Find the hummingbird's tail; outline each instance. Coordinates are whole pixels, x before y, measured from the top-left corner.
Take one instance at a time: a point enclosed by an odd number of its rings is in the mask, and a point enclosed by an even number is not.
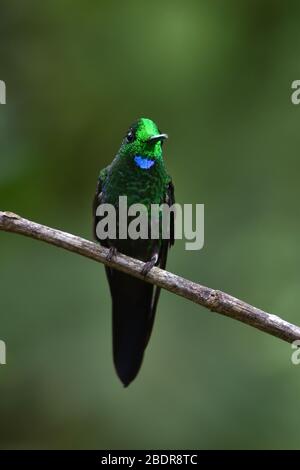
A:
[[[152,309],[154,287],[150,284],[118,271],[110,269],[110,281],[112,298],[113,328],[113,354],[115,367],[118,375],[125,387],[129,385],[134,379],[138,373],[142,363],[144,352],[148,342],[152,329],[154,318],[154,313]]]

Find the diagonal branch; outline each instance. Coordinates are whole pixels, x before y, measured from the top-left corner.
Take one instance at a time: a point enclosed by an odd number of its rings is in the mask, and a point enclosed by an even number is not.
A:
[[[153,284],[205,307],[213,311],[235,319],[290,343],[300,338],[300,327],[292,324],[275,315],[265,312],[221,291],[203,286],[161,269],[154,267],[145,278],[140,274],[144,263],[140,261],[118,253],[111,261],[107,260],[108,250],[95,243],[71,234],[30,221],[10,212],[0,212],[0,230],[24,235],[34,239],[40,240],[86,257],[112,267]]]

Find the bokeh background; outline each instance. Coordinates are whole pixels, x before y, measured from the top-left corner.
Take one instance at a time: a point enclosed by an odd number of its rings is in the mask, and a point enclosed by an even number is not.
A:
[[[300,78],[299,45],[299,3],[259,0],[217,2],[199,1],[111,1],[11,0],[1,2],[0,33],[0,78],[7,84],[7,104],[0,106],[1,147],[0,154],[0,208],[91,239],[91,203],[99,170],[111,161],[127,128],[139,116],[151,117],[170,138],[164,148],[167,165],[175,183],[178,203],[205,203],[205,248],[198,252],[186,252],[182,241],[177,242],[169,257],[168,269],[185,277],[225,291],[295,323],[300,323],[299,298],[300,272],[299,161],[300,133],[300,108],[291,104],[291,82]],[[121,387],[112,365],[110,297],[102,265],[18,235],[0,233],[0,338],[7,343],[7,366],[0,366],[0,448],[67,448],[71,449],[198,448],[299,448],[300,366],[291,365],[291,346],[230,319],[220,316],[163,291],[153,334],[141,372],[128,389]]]

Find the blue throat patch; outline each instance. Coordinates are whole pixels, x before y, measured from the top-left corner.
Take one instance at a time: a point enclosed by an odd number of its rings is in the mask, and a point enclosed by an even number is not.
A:
[[[155,160],[151,160],[143,157],[138,155],[134,157],[134,160],[136,164],[139,168],[147,170],[151,168],[155,163]]]

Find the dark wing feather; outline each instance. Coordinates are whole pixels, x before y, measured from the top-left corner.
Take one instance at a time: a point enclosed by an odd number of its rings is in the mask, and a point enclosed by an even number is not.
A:
[[[175,243],[175,219],[173,211],[170,216],[170,237],[168,241],[168,239],[162,240],[161,246],[158,259],[157,264],[161,269],[165,269],[167,260],[168,252],[169,248]],[[148,340],[150,338],[153,326],[157,306],[160,294],[161,288],[156,286],[154,290],[152,302],[151,312],[151,316],[149,320],[149,331]],[[175,202],[174,186],[171,180],[168,185],[165,197],[164,203],[168,203],[169,207],[173,205]]]
[[[103,188],[105,181],[107,175],[110,167],[105,167],[101,172],[97,182],[96,192],[93,201],[93,235],[95,239],[99,241],[102,246],[108,248],[108,244],[106,240],[99,240],[97,236],[96,230],[97,224],[101,219],[101,217],[97,216],[96,213],[98,206],[102,204],[103,200]],[[109,285],[111,294],[112,294],[113,271],[109,266],[105,266],[106,275],[108,280]]]
[[[96,240],[98,240],[96,232],[96,227],[99,220],[100,219],[96,216],[96,212],[98,207],[101,203],[102,193],[102,181],[100,177],[99,178],[97,182],[96,191],[93,201],[92,211],[93,219],[93,235]]]
[[[111,166],[108,166],[101,171],[97,182],[96,191],[93,201],[93,205],[92,209],[93,215],[93,234],[95,239],[98,240],[97,233],[96,235],[96,230],[97,224],[101,218],[101,217],[97,216],[96,213],[97,209],[103,202],[103,189],[110,167]],[[107,246],[107,244],[101,242],[104,240],[99,240],[103,246]]]

